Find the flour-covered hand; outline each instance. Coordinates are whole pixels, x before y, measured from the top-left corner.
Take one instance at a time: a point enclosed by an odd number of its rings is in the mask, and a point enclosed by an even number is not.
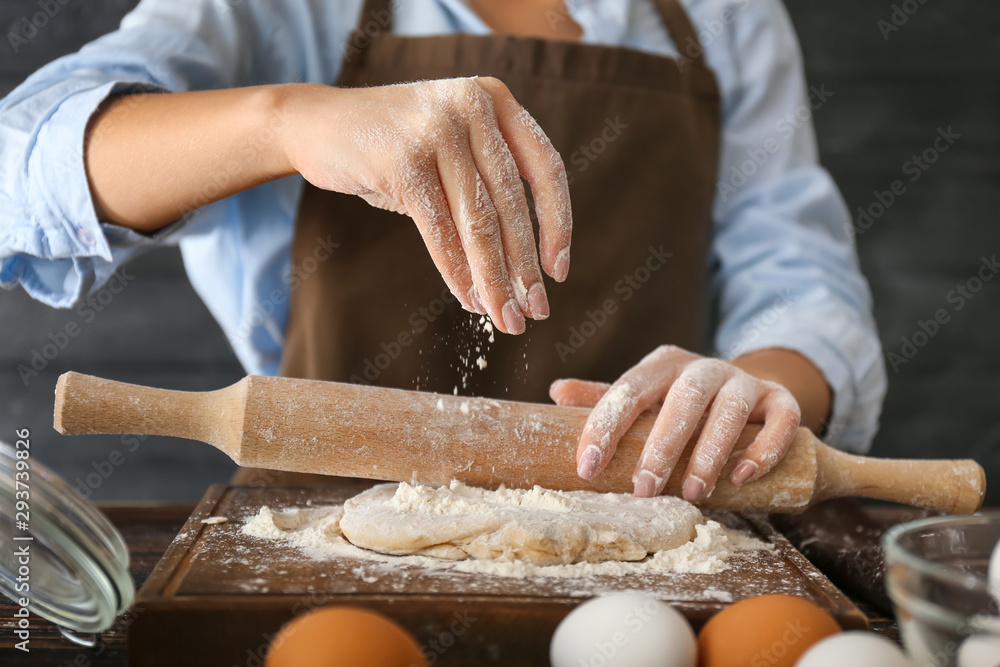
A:
[[[379,87],[340,89],[323,86],[299,86],[286,107],[292,120],[283,136],[290,164],[311,183],[323,189],[359,195],[375,206],[409,215],[415,222],[432,259],[452,292],[467,310],[489,315],[502,332],[518,334],[525,330],[525,317],[545,319],[550,311],[540,267],[560,283],[567,277],[572,224],[565,164],[544,133],[499,79],[485,78],[428,81]],[[521,175],[529,182],[536,205],[540,240],[539,259]]]
[[[798,403],[785,386],[758,378],[722,360],[704,357],[673,346],[663,346],[653,351],[611,385],[572,379],[555,381],[549,392],[556,404],[587,407],[594,406],[582,434],[577,453],[578,474],[588,480],[601,472],[613,456],[618,443],[640,414],[662,402],[655,424],[649,435],[633,477],[635,496],[650,497],[661,494],[684,449],[704,416],[705,422],[682,480],[683,498],[696,503],[709,495],[747,422],[764,423],[761,431],[749,447],[741,454],[730,479],[737,486],[757,479],[772,469],[785,455],[797,431],[801,417]]]

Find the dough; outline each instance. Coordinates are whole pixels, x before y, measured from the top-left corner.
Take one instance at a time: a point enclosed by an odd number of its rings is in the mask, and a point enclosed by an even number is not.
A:
[[[436,488],[405,483],[378,485],[347,501],[339,528],[352,544],[381,553],[396,555],[421,555],[453,560],[472,558],[524,561],[537,565],[555,565],[581,562],[638,561],[655,552],[673,549],[695,538],[696,526],[706,522],[699,509],[680,499],[666,496],[642,500],[626,494],[600,494],[586,491],[560,492],[536,487],[530,490],[500,488],[494,492],[454,482],[448,487]]]

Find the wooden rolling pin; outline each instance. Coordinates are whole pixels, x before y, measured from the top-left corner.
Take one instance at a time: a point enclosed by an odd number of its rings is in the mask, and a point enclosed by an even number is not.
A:
[[[587,482],[576,475],[575,452],[589,409],[474,398],[297,379],[249,376],[229,387],[213,392],[186,392],[155,389],[68,372],[57,380],[54,426],[62,434],[144,434],[182,437],[210,443],[241,465],[287,471],[444,485],[455,479],[470,485],[493,488],[503,484],[526,489],[535,484],[552,489],[631,493],[632,473],[656,415],[643,414],[622,440],[610,465],[595,479]],[[738,489],[729,482],[733,456],[711,496],[701,503],[702,508],[797,513],[826,498],[861,496],[889,500],[950,513],[973,514],[981,505],[985,489],[985,471],[973,460],[885,460],[850,455],[825,446],[808,429],[801,428],[785,458],[769,474]],[[685,454],[668,482],[665,493],[680,495],[681,477],[688,462]],[[750,424],[740,438],[735,451],[746,449],[761,428]]]

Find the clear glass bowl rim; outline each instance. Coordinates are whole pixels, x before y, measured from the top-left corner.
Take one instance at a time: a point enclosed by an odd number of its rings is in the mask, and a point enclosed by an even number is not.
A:
[[[35,515],[32,520],[35,543],[52,551],[56,557],[72,562],[77,574],[86,575],[77,580],[81,590],[85,590],[94,599],[96,616],[88,620],[78,617],[75,610],[60,604],[57,595],[45,594],[44,598],[52,602],[53,606],[40,607],[35,596],[29,595],[29,610],[56,624],[64,635],[68,632],[100,633],[112,626],[117,616],[130,606],[134,599],[135,591],[129,568],[129,551],[121,534],[98,508],[78,495],[59,475],[38,460],[32,460],[30,467],[31,512]],[[16,464],[15,448],[0,439],[0,470],[14,472]],[[15,487],[0,486],[0,499],[15,500]]]
[[[958,517],[954,516],[932,517],[907,522],[891,527],[882,538],[882,544],[887,565],[898,562],[923,575],[952,584],[967,590],[972,590],[988,593],[988,583],[986,579],[956,568],[926,559],[904,548],[900,541],[906,534],[943,526],[953,526],[995,524],[1000,527],[1000,515],[968,515]]]

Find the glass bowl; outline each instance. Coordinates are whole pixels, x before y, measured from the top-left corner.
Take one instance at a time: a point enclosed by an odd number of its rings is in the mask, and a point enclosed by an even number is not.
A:
[[[887,592],[894,605],[902,639],[914,667],[996,667],[1000,662],[1000,556],[994,564],[994,586],[989,583],[988,575],[991,556],[1000,539],[1000,515],[936,517],[901,524],[890,529],[882,539],[885,555]]]
[[[129,569],[129,554],[122,536],[101,512],[82,498],[56,474],[30,456],[30,450],[20,442],[16,448],[0,441],[0,546],[0,592],[20,606],[25,599],[28,610],[55,623],[68,639],[86,646],[95,640],[79,634],[101,633],[112,625],[116,617],[131,605],[135,592]]]

